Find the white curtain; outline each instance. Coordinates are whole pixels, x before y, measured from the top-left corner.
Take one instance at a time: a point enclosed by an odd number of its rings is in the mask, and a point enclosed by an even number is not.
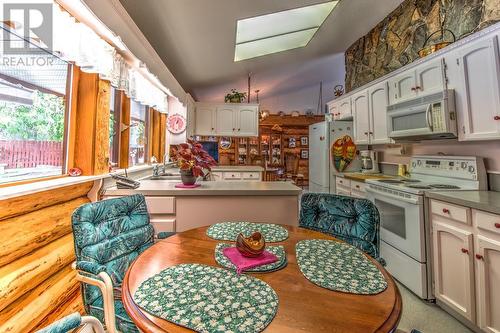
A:
[[[163,113],[168,113],[168,109],[167,94],[160,89],[149,80],[137,69],[131,68],[112,46],[98,36],[94,31],[84,24],[77,22],[68,12],[61,10],[58,5],[54,5],[53,50],[59,54],[66,61],[73,62],[80,67],[82,71],[92,73],[98,73],[102,79],[109,80],[112,86],[123,91],[131,98],[143,104],[154,108]],[[146,68],[145,72],[149,73]]]

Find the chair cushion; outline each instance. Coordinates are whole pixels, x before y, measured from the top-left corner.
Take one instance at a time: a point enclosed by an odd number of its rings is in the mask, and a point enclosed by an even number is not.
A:
[[[329,234],[359,248],[376,259],[379,257],[379,229],[380,219],[378,211],[375,205],[368,200],[328,194],[310,193],[302,195],[299,226]]]
[[[139,331],[129,316],[124,308],[123,303],[119,300],[115,299],[114,303],[115,309],[116,325],[118,330],[123,333],[139,333]],[[98,297],[88,308],[89,314],[98,318],[102,322],[104,322],[103,297]]]
[[[75,250],[77,261],[85,261],[104,266],[111,278],[114,287],[119,287],[129,266],[138,255],[153,244],[153,228],[150,223],[144,196],[139,194],[131,196],[101,201],[84,205],[75,210],[72,217],[72,223],[75,245]],[[84,301],[86,305],[93,304],[98,297],[102,296],[100,290],[96,287],[84,284],[83,289]]]

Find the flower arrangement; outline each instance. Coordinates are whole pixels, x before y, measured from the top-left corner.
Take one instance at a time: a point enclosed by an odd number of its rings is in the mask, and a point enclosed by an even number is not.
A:
[[[227,104],[227,102],[234,103],[240,103],[244,102],[247,97],[247,93],[243,92],[244,93],[239,92],[235,89],[231,89],[231,93],[229,93],[225,96],[224,100]]]
[[[193,177],[204,176],[203,169],[211,170],[211,167],[217,165],[216,161],[205,151],[200,143],[194,140],[188,139],[188,142],[180,144],[178,149],[173,151],[172,159],[177,163],[182,173],[183,172],[186,174],[192,173]]]

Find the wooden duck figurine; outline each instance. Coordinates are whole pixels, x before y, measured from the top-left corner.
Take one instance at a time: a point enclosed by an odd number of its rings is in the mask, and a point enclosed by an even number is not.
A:
[[[248,257],[256,257],[260,256],[263,252],[265,248],[265,240],[263,236],[260,232],[255,232],[249,237],[244,237],[244,235],[240,233],[237,237],[236,246],[239,251],[243,256]]]

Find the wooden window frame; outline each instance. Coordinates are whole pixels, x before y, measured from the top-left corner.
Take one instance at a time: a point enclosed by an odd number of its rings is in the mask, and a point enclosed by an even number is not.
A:
[[[120,168],[120,158],[121,148],[120,150],[122,132],[121,131],[121,125],[123,113],[122,110],[122,95],[124,95],[124,92],[115,88],[114,89],[114,108],[113,112],[115,116],[114,131],[116,136],[113,142],[113,150],[112,148],[113,155],[110,151],[110,162],[115,162],[117,166],[112,169]]]

